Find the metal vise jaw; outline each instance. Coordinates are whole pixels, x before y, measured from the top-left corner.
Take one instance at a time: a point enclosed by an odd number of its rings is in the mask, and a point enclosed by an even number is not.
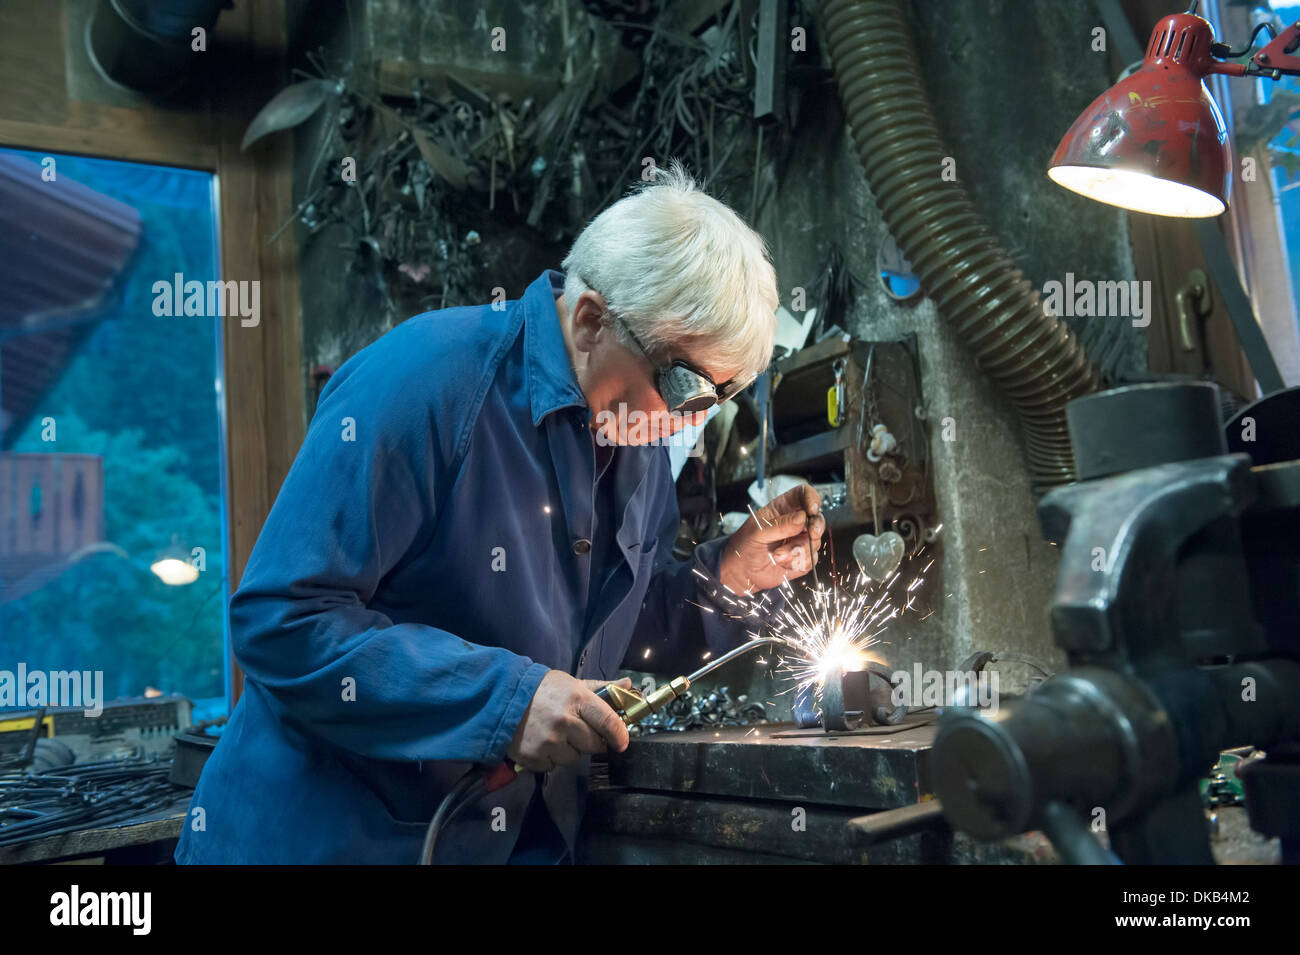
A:
[[[1217,387],[1197,383],[1139,385],[1088,396],[1068,406],[1071,438],[1082,480],[1048,494],[1039,505],[1045,534],[1062,545],[1062,561],[1050,615],[1055,640],[1069,658],[1070,668],[1021,699],[1003,705],[993,720],[969,709],[945,712],[931,758],[935,787],[950,823],[982,839],[1002,838],[1034,827],[1046,831],[1067,861],[1112,861],[1089,830],[1102,823],[1115,855],[1129,863],[1211,863],[1208,829],[1195,786],[1225,748],[1244,744],[1265,745],[1300,740],[1300,663],[1259,624],[1239,519],[1256,499],[1259,483],[1245,454],[1228,454],[1219,420]]]

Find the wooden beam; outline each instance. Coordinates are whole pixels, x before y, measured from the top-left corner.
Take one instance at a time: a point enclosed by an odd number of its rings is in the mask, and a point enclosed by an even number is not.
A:
[[[0,145],[21,149],[41,150],[203,170],[213,172],[217,170],[218,151],[212,143],[194,138],[163,140],[148,134],[144,129],[119,126],[107,129],[49,125],[0,118]]]
[[[70,53],[64,47],[65,36],[81,32],[66,30],[67,6],[63,3],[26,2],[0,5],[0,144],[16,148],[39,149],[216,171],[216,152],[210,136],[211,119],[202,111],[166,110],[145,101],[137,109],[83,101],[70,97],[66,77]]]
[[[282,54],[286,44],[283,1],[238,5],[218,22],[218,37],[246,50],[248,67],[228,74],[229,85],[221,91],[224,108],[217,117],[222,234],[221,239],[223,280],[260,280],[261,316],[257,326],[244,327],[240,316],[227,317],[223,331],[227,433],[229,568],[232,593],[237,586],[261,528],[303,437],[303,392],[295,242],[292,229],[285,229],[273,244],[267,241],[293,212],[291,136],[269,136],[243,152],[239,145],[248,123],[271,95],[285,84]],[[242,693],[243,673],[232,658],[232,700]]]

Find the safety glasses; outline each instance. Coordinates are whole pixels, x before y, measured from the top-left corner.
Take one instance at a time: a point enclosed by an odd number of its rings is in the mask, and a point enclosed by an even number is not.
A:
[[[669,412],[684,415],[693,415],[725,402],[751,383],[743,379],[732,379],[719,385],[704,371],[681,359],[676,359],[666,365],[660,365],[651,358],[648,351],[628,325],[620,316],[614,315],[614,320],[620,323],[647,361],[655,370],[657,388]]]
[[[725,402],[752,383],[752,379],[732,379],[719,385],[704,371],[681,359],[677,359],[664,366],[650,358],[649,352],[624,319],[610,308],[606,299],[606,312],[620,324],[654,370],[657,389],[671,414],[693,415]],[[578,277],[589,290],[596,291],[586,277],[579,273]]]

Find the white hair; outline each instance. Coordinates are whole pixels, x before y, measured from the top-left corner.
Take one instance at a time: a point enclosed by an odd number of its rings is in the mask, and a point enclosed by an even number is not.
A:
[[[579,233],[563,263],[566,301],[570,308],[584,290],[593,289],[603,296],[611,312],[623,319],[653,356],[691,348],[694,359],[736,369],[743,379],[755,377],[768,366],[772,354],[779,301],[774,270],[764,240],[727,206],[704,192],[676,160],[599,214]],[[632,348],[620,323],[614,324],[619,341]]]

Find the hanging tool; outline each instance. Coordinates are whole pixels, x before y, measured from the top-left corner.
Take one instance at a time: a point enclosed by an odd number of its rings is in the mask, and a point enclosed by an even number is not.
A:
[[[832,366],[835,378],[834,383],[827,391],[827,418],[830,425],[837,428],[843,425],[846,419],[846,394],[844,378],[846,359],[840,358],[835,361]]]
[[[874,342],[870,345],[864,365],[864,371],[860,394],[861,406],[859,412],[859,416],[856,445],[860,451],[864,450],[863,444],[864,430],[868,417],[875,417],[877,412],[869,408],[868,396],[872,394],[870,382],[876,347]]]

